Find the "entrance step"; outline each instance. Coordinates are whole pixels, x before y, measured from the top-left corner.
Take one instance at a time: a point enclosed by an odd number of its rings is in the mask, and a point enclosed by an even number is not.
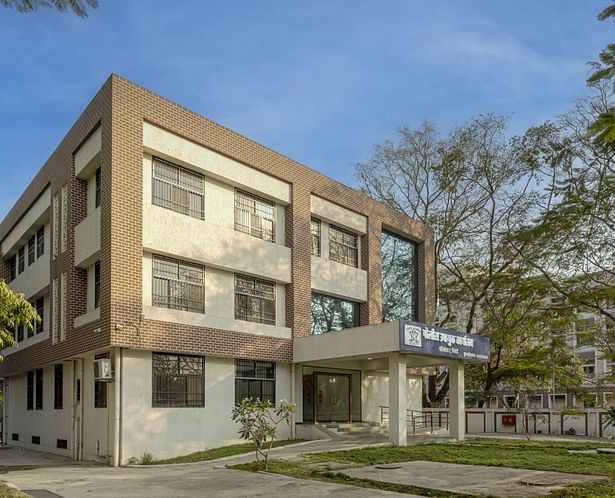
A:
[[[341,423],[330,422],[328,423],[316,424],[321,430],[325,432],[333,439],[345,439],[349,438],[361,440],[384,440],[388,439],[388,428],[377,423],[367,422]]]

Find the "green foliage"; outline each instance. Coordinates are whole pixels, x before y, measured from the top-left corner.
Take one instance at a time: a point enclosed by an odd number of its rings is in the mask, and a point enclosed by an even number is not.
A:
[[[604,424],[605,428],[611,427],[615,427],[615,407],[609,407],[604,415],[603,426]]]
[[[33,12],[42,7],[45,8],[51,7],[55,8],[61,12],[65,12],[70,9],[73,13],[79,17],[88,17],[87,6],[96,9],[98,6],[98,0],[0,0],[0,5],[9,8],[14,8],[17,12],[24,13],[28,13]]]
[[[15,344],[13,333],[16,326],[20,324],[25,325],[28,329],[32,330],[36,322],[40,322],[40,318],[34,308],[25,298],[24,294],[18,294],[11,290],[6,281],[0,280],[0,349],[10,346]],[[2,360],[2,355],[0,355],[0,360]]]
[[[257,460],[260,464],[260,458],[262,457],[265,471],[268,467],[268,454],[272,446],[277,433],[277,425],[284,421],[290,426],[292,414],[294,413],[296,405],[285,400],[283,400],[276,406],[267,400],[245,398],[237,405],[232,409],[232,420],[239,424],[239,434],[241,438],[250,441],[254,444]]]
[[[145,451],[140,458],[136,457],[131,457],[125,462],[129,465],[152,465],[156,462],[152,454],[146,451]]]

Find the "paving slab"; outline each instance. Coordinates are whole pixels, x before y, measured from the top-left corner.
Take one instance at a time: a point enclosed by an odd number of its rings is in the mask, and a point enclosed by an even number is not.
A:
[[[452,492],[478,495],[483,494],[506,498],[526,498],[549,495],[553,491],[577,482],[594,481],[605,479],[605,477],[555,472],[549,472],[489,466],[452,464],[423,461],[412,461],[389,466],[399,468],[380,468],[376,465],[339,471],[350,477]]]

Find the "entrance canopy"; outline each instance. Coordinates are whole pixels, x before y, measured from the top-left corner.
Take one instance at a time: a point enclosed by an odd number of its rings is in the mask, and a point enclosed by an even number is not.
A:
[[[402,320],[354,328],[294,339],[294,362],[298,363],[360,359],[368,357],[386,357],[391,353],[405,353],[413,366],[426,366],[446,363],[445,359],[467,362],[488,362],[490,358],[490,346],[488,338],[410,321]]]

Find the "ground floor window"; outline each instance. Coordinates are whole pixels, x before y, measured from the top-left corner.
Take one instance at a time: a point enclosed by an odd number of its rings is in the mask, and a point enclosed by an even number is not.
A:
[[[35,408],[37,410],[43,410],[43,369],[36,369],[36,385]]]
[[[204,357],[159,353],[152,353],[152,407],[204,407]]]
[[[63,364],[59,364],[54,366],[54,409],[63,409]]]
[[[33,410],[34,404],[34,372],[30,370],[27,374],[27,410]]]
[[[359,319],[358,304],[354,302],[337,298],[316,293],[312,293],[311,309],[312,319],[312,324],[311,328],[314,335],[332,331],[338,331],[344,329],[351,328],[359,325]]]
[[[107,404],[108,392],[107,382],[99,381],[94,381],[94,408],[107,408]],[[108,353],[103,353],[95,356],[95,359],[101,359],[109,357]]]
[[[236,404],[240,403],[243,399],[247,398],[265,400],[275,403],[276,366],[275,362],[238,359],[235,366],[235,400]]]

